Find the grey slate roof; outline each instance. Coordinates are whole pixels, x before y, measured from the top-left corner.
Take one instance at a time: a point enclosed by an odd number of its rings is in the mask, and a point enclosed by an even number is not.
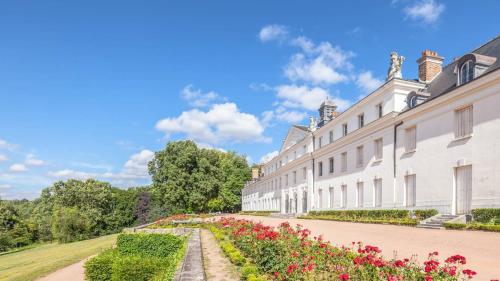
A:
[[[442,71],[428,86],[427,91],[431,93],[430,99],[434,98],[448,92],[453,89],[457,87],[457,75],[458,74],[454,73],[456,65],[460,62],[460,58],[452,62],[444,67]],[[470,52],[471,53],[477,55],[478,59],[483,59],[482,55],[483,56],[492,57],[497,59],[482,75],[484,75],[497,69],[500,68],[500,36],[498,36],[476,49]]]

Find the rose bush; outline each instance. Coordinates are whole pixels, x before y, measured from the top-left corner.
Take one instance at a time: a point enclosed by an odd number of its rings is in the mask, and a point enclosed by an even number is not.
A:
[[[383,258],[378,247],[353,242],[350,246],[337,247],[326,241],[321,236],[310,238],[311,232],[299,225],[292,227],[287,223],[283,223],[276,228],[246,220],[230,218],[221,218],[213,223],[243,254],[255,264],[261,274],[267,274],[269,279],[290,281],[297,280],[384,280],[392,281],[407,280],[443,280],[454,281],[472,279],[476,273],[469,269],[465,269],[466,261],[465,257],[458,255],[451,256],[442,263],[437,258],[438,252],[431,253],[423,264],[419,264],[415,259],[398,259],[388,260]]]

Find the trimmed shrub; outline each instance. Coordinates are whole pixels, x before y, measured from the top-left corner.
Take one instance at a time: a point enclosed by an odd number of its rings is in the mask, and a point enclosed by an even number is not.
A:
[[[153,257],[168,257],[171,255],[176,253],[183,245],[185,238],[169,234],[120,234],[117,239],[117,248],[121,255],[133,255]]]
[[[244,280],[248,280],[250,276],[250,275],[254,275],[254,276],[258,275],[258,268],[254,265],[246,263],[241,269],[241,273],[242,277]]]
[[[351,219],[369,218],[372,219],[402,219],[409,218],[410,212],[409,210],[330,210],[328,211],[313,211],[309,212],[309,216],[332,216],[340,218]]]
[[[137,281],[147,281],[153,278],[154,276],[160,274],[164,267],[168,267],[168,259],[155,257],[143,258],[145,257],[134,255],[125,255],[121,256],[114,261],[112,265],[112,276],[111,280],[114,281],[132,280]]]
[[[438,214],[438,211],[435,209],[424,209],[420,210],[414,210],[413,213],[417,218],[419,220],[423,220],[429,218]]]
[[[481,223],[490,223],[494,221],[495,219],[500,218],[500,209],[486,208],[482,208],[484,209],[473,209],[472,211],[473,220]]]
[[[112,267],[113,263],[118,256],[116,250],[110,249],[92,258],[85,263],[85,279],[92,281],[110,281],[112,274]]]
[[[228,257],[232,263],[237,265],[241,265],[245,263],[245,259],[238,249],[234,247],[234,246],[231,242],[227,241],[223,241],[219,243],[223,251]]]
[[[466,224],[462,223],[446,223],[444,224],[447,229],[457,229],[474,230],[478,230],[496,232],[500,232],[500,225],[487,224],[475,223]]]

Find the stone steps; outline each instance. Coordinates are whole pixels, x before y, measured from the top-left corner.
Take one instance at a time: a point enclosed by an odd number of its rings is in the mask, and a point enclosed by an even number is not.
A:
[[[454,219],[458,217],[458,215],[443,214],[439,214],[431,218],[418,223],[417,227],[419,228],[436,229],[444,229],[444,223]]]

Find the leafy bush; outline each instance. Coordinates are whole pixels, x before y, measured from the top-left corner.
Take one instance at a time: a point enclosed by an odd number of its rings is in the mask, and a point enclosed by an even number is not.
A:
[[[486,208],[482,208],[484,209],[473,209],[472,211],[473,220],[481,223],[492,223],[495,219],[500,218],[500,209]]]
[[[473,222],[473,223],[466,224],[462,223],[445,223],[444,226],[448,229],[458,229],[475,230],[479,230],[496,232],[500,232],[500,225],[487,224],[477,223]]]
[[[250,276],[251,275],[255,276],[258,275],[258,268],[254,265],[250,264],[246,264],[241,268],[241,272],[242,278],[247,281]]]
[[[177,252],[183,245],[185,238],[184,238],[170,234],[120,234],[117,239],[117,247],[120,254],[127,255],[132,255],[156,257],[168,257]]]
[[[160,281],[172,280],[176,270],[177,264],[183,259],[186,248],[185,238],[178,237],[170,234],[121,234],[118,238],[116,249],[106,251],[91,259],[85,265],[85,272],[86,280],[91,281],[113,281],[132,280],[137,281],[156,280]]]
[[[85,274],[86,280],[95,281],[110,281],[112,276],[112,267],[113,263],[118,257],[117,251],[113,249],[110,249],[92,258],[85,263]]]
[[[417,219],[422,220],[429,218],[438,214],[438,211],[435,209],[423,209],[421,210],[414,210],[413,212]]]
[[[238,249],[234,247],[232,243],[228,241],[223,241],[219,243],[223,251],[228,257],[232,263],[237,265],[241,265],[245,263],[245,259]]]
[[[151,279],[156,275],[160,274],[162,270],[168,266],[168,259],[164,258],[152,257],[145,258],[141,256],[135,255],[122,255],[113,262],[112,267],[112,276],[111,280],[114,281],[132,280],[137,281],[147,281]]]

